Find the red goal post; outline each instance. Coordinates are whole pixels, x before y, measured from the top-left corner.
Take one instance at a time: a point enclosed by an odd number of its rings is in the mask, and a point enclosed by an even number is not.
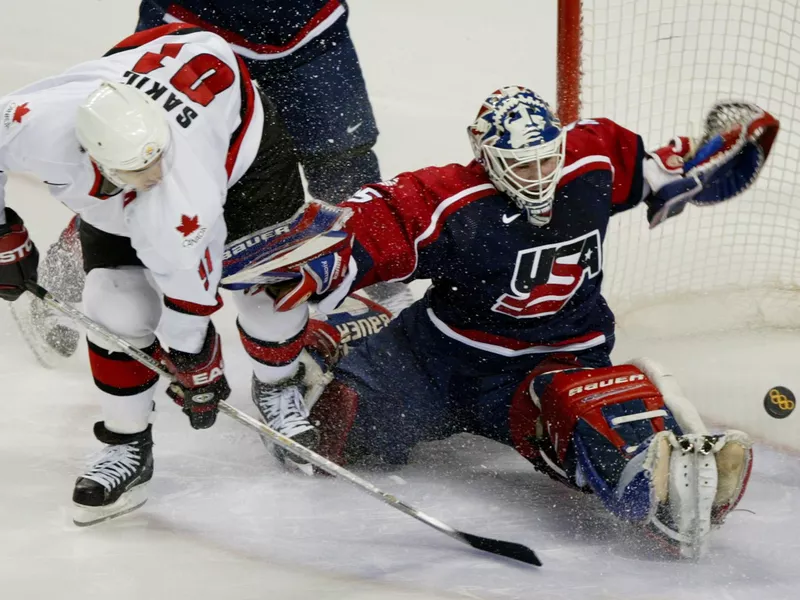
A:
[[[649,232],[641,207],[613,219],[605,246],[605,291],[619,316],[655,306],[674,307],[663,310],[688,319],[688,329],[757,325],[800,325],[800,133],[800,3],[794,0],[559,0],[557,96],[559,114],[563,122],[592,117],[608,117],[642,135],[648,148],[660,146],[676,134],[698,135],[704,116],[716,100],[743,99],[760,105],[781,120],[781,129],[763,175],[749,191],[729,203],[705,208],[688,207],[684,213]]]

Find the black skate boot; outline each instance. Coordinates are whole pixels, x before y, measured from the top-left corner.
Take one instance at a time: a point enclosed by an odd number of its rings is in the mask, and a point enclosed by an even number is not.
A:
[[[309,419],[309,412],[304,401],[305,386],[304,382],[305,366],[301,363],[295,376],[273,383],[264,383],[253,376],[252,391],[253,400],[266,424],[271,428],[311,450],[315,450],[319,442],[319,433]],[[273,445],[273,452],[283,466],[290,470],[299,470],[308,475],[313,475],[312,466],[302,459],[293,455],[277,445]]]
[[[153,465],[151,424],[143,432],[132,434],[120,434],[107,430],[103,422],[96,422],[94,428],[94,434],[99,441],[108,444],[86,472],[77,479],[73,493],[74,513],[73,520],[76,525],[83,526],[92,525],[128,513],[142,506],[147,500],[147,484],[153,475]]]

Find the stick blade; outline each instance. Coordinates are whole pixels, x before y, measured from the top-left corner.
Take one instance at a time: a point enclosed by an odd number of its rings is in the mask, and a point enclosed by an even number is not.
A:
[[[542,566],[541,561],[532,549],[522,544],[482,537],[463,532],[459,532],[465,541],[474,548],[536,566]]]

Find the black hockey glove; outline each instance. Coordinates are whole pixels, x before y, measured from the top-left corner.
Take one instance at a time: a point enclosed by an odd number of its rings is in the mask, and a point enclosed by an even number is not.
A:
[[[188,417],[192,427],[196,429],[207,429],[215,423],[219,401],[227,399],[231,391],[224,373],[220,336],[216,333],[213,323],[209,323],[205,341],[200,353],[193,354],[171,349],[163,359],[168,369],[175,375],[176,381],[169,385],[167,393],[183,410]]]
[[[6,207],[5,211],[6,223],[0,226],[0,298],[10,302],[18,299],[20,295],[26,291],[25,285],[26,281],[36,281],[39,258],[39,253],[29,236],[23,221],[15,211]]]

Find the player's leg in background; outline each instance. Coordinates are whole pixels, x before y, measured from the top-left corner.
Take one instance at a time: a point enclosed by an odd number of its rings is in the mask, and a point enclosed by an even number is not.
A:
[[[311,194],[315,198],[336,204],[346,199],[364,185],[382,180],[378,160],[373,148],[378,138],[378,128],[357,54],[345,22],[342,18],[332,29],[288,57],[272,61],[245,60],[251,73],[275,104],[295,144]],[[366,290],[370,297],[387,307],[395,316],[414,300],[407,285],[399,283],[379,283]]]
[[[162,25],[165,23],[163,19],[164,13],[164,9],[153,2],[149,0],[141,0],[139,10],[139,20],[136,26],[136,32]]]
[[[439,341],[430,337],[430,325],[423,307],[415,305],[404,311],[384,329],[366,339],[351,350],[334,369],[335,380],[329,384],[311,411],[312,421],[318,422],[321,436],[320,452],[335,461],[343,463],[365,460],[385,464],[404,464],[415,446],[420,442],[447,437],[457,431],[460,426],[451,408],[448,395],[451,376],[453,348],[440,346]]]
[[[252,74],[275,104],[293,140],[301,161],[311,196],[335,204],[347,198],[362,185],[380,180],[379,164],[373,148],[377,140],[378,130],[355,48],[345,24],[340,23],[287,58],[273,61],[246,61]]]
[[[77,524],[87,525],[128,512],[142,505],[147,499],[146,485],[152,476],[153,466],[151,424],[154,393],[158,375],[90,331],[87,336],[90,366],[101,400],[103,420],[95,424],[94,435],[107,446],[76,482],[73,497],[75,508],[74,519]],[[80,229],[80,238],[87,275],[84,291],[84,312],[88,317],[147,353],[157,357],[159,347],[154,333],[161,315],[161,297],[151,283],[128,238],[109,234],[83,222]]]

